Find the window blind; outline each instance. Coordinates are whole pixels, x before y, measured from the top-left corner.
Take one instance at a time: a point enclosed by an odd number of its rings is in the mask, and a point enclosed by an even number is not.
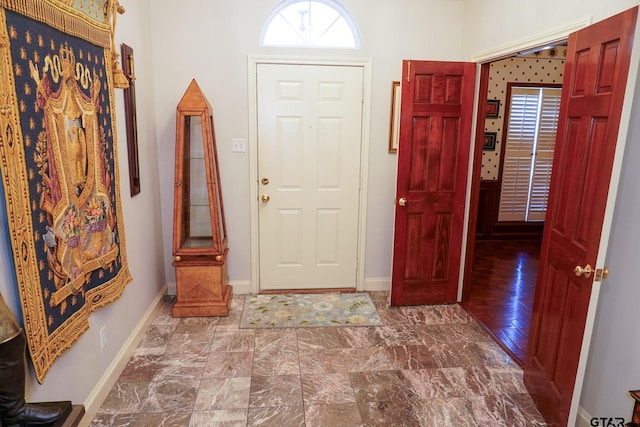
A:
[[[548,189],[550,181],[561,94],[561,88],[547,88],[513,87],[511,92],[510,109],[504,155],[498,221],[544,221],[548,197]]]

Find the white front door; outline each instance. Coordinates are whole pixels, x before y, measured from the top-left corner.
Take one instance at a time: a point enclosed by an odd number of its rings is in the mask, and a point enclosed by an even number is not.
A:
[[[259,232],[259,281],[261,290],[332,288],[356,287],[362,131],[363,97],[363,67],[284,64],[257,64],[257,169]]]

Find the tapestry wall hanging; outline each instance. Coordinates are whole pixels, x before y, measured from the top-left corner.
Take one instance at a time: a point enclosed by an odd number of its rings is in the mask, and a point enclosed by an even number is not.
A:
[[[118,299],[131,278],[127,265],[119,188],[112,77],[113,58],[110,20],[114,5],[111,0],[83,2],[77,7],[67,6],[75,2],[56,0],[0,0],[0,167],[4,184],[8,223],[27,342],[37,380],[41,383],[55,360],[75,343],[89,327],[88,318],[91,312]]]

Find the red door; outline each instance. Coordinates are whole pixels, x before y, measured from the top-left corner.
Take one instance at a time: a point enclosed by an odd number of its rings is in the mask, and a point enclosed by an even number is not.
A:
[[[566,425],[569,419],[594,275],[584,271],[595,265],[599,247],[629,65],[637,12],[635,8],[572,34],[569,41],[554,163],[549,199],[549,207],[544,231],[525,369],[525,383],[540,410],[551,425]]]
[[[461,253],[463,221],[468,171],[476,64],[455,62],[403,61],[403,72],[395,220],[391,304],[406,305],[452,303],[456,301]]]

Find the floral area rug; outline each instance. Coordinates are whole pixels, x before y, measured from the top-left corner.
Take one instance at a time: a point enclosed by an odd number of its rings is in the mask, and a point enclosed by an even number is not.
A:
[[[240,328],[278,328],[301,327],[340,326],[375,326],[383,324],[368,293],[324,293],[322,294],[279,294],[247,295],[244,306],[240,324]]]

